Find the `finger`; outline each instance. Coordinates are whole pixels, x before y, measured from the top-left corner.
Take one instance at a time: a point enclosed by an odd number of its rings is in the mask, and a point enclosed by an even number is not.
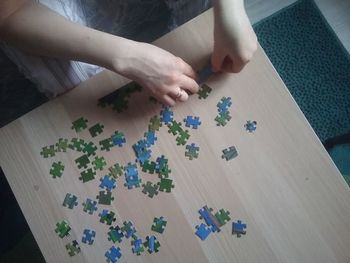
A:
[[[215,72],[217,72],[221,70],[222,69],[222,65],[225,58],[225,57],[224,53],[221,52],[214,49],[214,51],[211,57],[211,61],[214,73]]]
[[[176,101],[180,101],[182,102],[187,101],[189,96],[188,96],[187,92],[182,89],[178,87],[179,88],[173,89],[170,91],[169,91],[168,95]]]
[[[195,70],[188,64],[180,58],[179,59],[180,67],[182,72],[189,77],[193,79],[197,79],[197,74]]]
[[[163,103],[166,106],[175,106],[176,103],[175,100],[168,95],[163,95],[160,100],[162,104]]]
[[[180,80],[180,87],[185,90],[191,94],[197,93],[199,89],[199,86],[197,82],[193,79],[185,75],[183,75]]]

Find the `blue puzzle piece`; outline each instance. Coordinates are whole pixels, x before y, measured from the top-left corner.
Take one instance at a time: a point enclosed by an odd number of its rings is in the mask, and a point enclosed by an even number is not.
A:
[[[201,69],[198,73],[199,79],[198,83],[200,84],[204,82],[214,73],[213,69],[211,65],[211,63],[208,64]]]
[[[144,251],[143,244],[143,243],[142,239],[135,239],[137,240],[133,240],[132,243],[132,252],[135,254],[140,255],[142,251],[143,252]]]
[[[125,177],[133,177],[138,176],[138,172],[136,164],[128,163],[127,166],[124,167],[125,173]]]
[[[256,130],[257,123],[256,121],[252,121],[248,120],[246,124],[244,126],[248,132],[252,133],[253,132]]]
[[[211,228],[210,228],[204,224],[202,223],[198,226],[197,224],[196,229],[197,229],[195,233],[201,240],[205,240],[210,234],[212,232]]]
[[[115,246],[113,246],[105,253],[106,261],[109,263],[116,263],[118,260],[122,255],[120,251],[120,250],[119,246],[117,249]]]
[[[114,145],[119,145],[117,146],[122,147],[125,142],[126,144],[126,140],[124,134],[125,133],[119,132],[121,131],[116,131],[115,134],[112,135],[111,138]]]
[[[82,242],[86,244],[86,243],[90,245],[92,245],[94,241],[94,238],[96,234],[96,232],[92,230],[86,229],[85,229],[83,233],[85,235],[82,238]]]
[[[100,178],[101,185],[100,183],[99,187],[101,187],[103,189],[107,189],[108,191],[112,191],[112,189],[114,189],[117,185],[116,180],[113,178],[107,175],[103,176],[105,177]]]
[[[153,131],[149,131],[145,133],[144,136],[146,139],[148,144],[150,145],[154,145],[155,143],[156,140],[157,142],[157,137],[155,136],[155,132]]]
[[[168,124],[172,122],[173,120],[173,113],[170,109],[169,107],[165,107],[161,112],[161,122],[162,122],[167,125]]]
[[[184,119],[185,125],[186,127],[190,127],[194,129],[197,129],[200,124],[201,126],[201,122],[199,118],[199,117],[188,116]]]
[[[215,222],[215,218],[211,213],[208,207],[206,206],[203,207],[203,208],[199,210],[199,213],[202,219],[204,219],[204,220],[208,226],[212,226],[211,227],[212,232],[220,232],[220,225]]]
[[[141,140],[132,146],[135,152],[136,158],[137,156],[137,161],[138,161],[142,164],[151,158],[151,150],[150,150],[147,148],[151,145],[150,144],[147,140]]]
[[[223,113],[228,111],[229,108],[232,104],[231,97],[223,97],[219,103],[217,105],[219,113]]]
[[[120,229],[122,230],[125,237],[128,238],[133,237],[136,232],[136,229],[131,221],[128,222],[124,221],[123,224],[124,226]]]
[[[238,238],[242,236],[240,235],[245,235],[246,233],[247,224],[242,223],[241,219],[240,221],[239,219],[236,224],[234,221],[232,224],[232,233],[233,235],[236,234]]]

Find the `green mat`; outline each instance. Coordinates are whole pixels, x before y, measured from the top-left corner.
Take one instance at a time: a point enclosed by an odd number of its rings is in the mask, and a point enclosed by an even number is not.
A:
[[[254,25],[254,29],[263,48],[316,133],[321,141],[350,132],[350,56],[340,42],[313,1],[309,0],[300,0]]]

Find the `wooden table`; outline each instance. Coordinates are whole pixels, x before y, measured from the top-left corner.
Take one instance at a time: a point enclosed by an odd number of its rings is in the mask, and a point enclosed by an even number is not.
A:
[[[120,245],[123,254],[119,262],[350,262],[350,192],[345,182],[261,48],[251,62],[240,74],[212,76],[206,83],[214,89],[207,99],[201,100],[194,94],[187,103],[179,104],[173,109],[175,120],[180,121],[187,115],[201,116],[202,124],[197,130],[190,129],[189,143],[197,143],[200,147],[199,158],[191,161],[185,157],[185,147],[176,145],[175,137],[167,132],[167,127],[162,127],[157,134],[158,140],[152,148],[152,159],[162,154],[168,157],[175,187],[171,193],[160,193],[152,199],[143,194],[139,188],[129,190],[123,186],[124,177],[119,178],[117,188],[113,190],[114,201],[111,206],[100,205],[98,211],[109,209],[117,213],[116,224],[121,225],[124,220],[132,220],[141,238],[154,233],[161,245],[160,251],[155,254],[144,253],[140,256],[132,255],[130,241],[126,238]],[[131,145],[143,137],[151,117],[160,113],[161,106],[148,102],[145,91],[132,96],[128,110],[120,114],[108,108],[97,107],[97,99],[111,92],[128,81],[118,76],[106,71],[80,85],[72,91],[43,105],[0,130],[0,161],[10,185],[47,262],[105,262],[104,254],[113,244],[107,240],[108,226],[99,222],[98,213],[91,215],[83,212],[82,204],[87,197],[94,198],[99,190],[99,177],[107,173],[107,168],[99,173],[94,181],[83,183],[78,179],[80,171],[73,161],[82,154],[72,151],[57,153],[55,157],[45,159],[40,155],[41,147],[55,143],[60,138],[81,138],[95,143],[119,130],[125,133],[127,144],[120,148],[115,146],[109,153],[98,151],[97,155],[106,157],[108,167],[117,162],[124,164],[136,160]],[[196,68],[203,66],[208,59],[212,46],[212,11],[208,11],[175,31],[158,40],[156,44],[183,58]],[[220,233],[212,233],[204,242],[194,235],[195,226],[201,223],[198,211],[204,204],[216,210],[223,208],[231,212],[231,221],[222,227]],[[82,116],[87,118],[90,126],[98,122],[105,125],[104,134],[92,139],[87,130],[77,134],[71,128],[71,122]],[[233,119],[224,127],[216,126],[214,119],[217,114],[216,104],[224,96],[230,96],[234,102],[229,111]],[[71,236],[60,239],[55,232],[55,223],[66,219],[72,226]],[[247,234],[239,238],[231,235],[231,222],[239,219],[247,223]],[[150,230],[153,219],[163,215],[169,222],[163,234],[155,233]],[[59,160],[65,164],[63,177],[53,179],[49,173],[52,162]],[[95,243],[90,246],[80,242],[84,228],[94,229],[97,233]],[[74,193],[78,198],[79,205],[72,210],[61,206],[66,193]],[[240,155],[229,162],[221,158],[222,149],[235,145]],[[64,245],[75,239],[80,243],[81,252],[73,257],[68,256]],[[259,123],[255,133],[249,133],[243,128],[246,120],[255,120]],[[156,175],[144,173],[138,170],[143,181],[157,179]]]

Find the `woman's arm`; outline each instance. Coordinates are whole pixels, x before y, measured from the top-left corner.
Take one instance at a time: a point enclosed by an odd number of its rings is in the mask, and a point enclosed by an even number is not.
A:
[[[42,5],[29,1],[17,0],[17,5],[13,5],[13,0],[5,0],[0,7],[10,11],[0,11],[0,38],[13,46],[32,54],[81,61],[102,66],[138,82],[152,91],[153,95],[165,104],[174,105],[180,88],[193,93],[197,92],[198,86],[195,81],[196,74],[192,68],[180,58],[174,56],[168,52],[152,45],[133,41],[89,28],[69,21]],[[187,92],[182,92],[179,101],[188,100]]]
[[[244,66],[248,63],[257,49],[257,39],[249,20],[244,7],[244,0],[212,0],[213,2],[215,19],[214,34],[214,50],[212,56],[212,64],[215,71],[238,72],[242,70]]]

